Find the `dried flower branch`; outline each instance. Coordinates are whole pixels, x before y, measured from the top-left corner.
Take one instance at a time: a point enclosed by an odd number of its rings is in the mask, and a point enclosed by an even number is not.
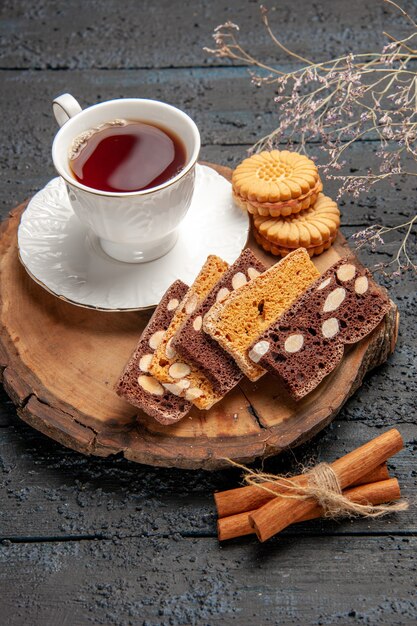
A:
[[[239,27],[231,22],[218,26],[213,36],[217,47],[205,50],[220,58],[227,58],[257,69],[249,71],[254,85],[274,84],[277,90],[276,103],[280,104],[279,123],[277,128],[254,145],[252,151],[268,149],[284,142],[289,148],[306,153],[307,141],[319,141],[327,156],[327,162],[320,166],[327,177],[340,183],[339,197],[346,192],[356,197],[382,181],[392,181],[400,176],[417,176],[417,74],[410,66],[417,61],[417,24],[408,13],[392,0],[384,0],[399,11],[413,28],[412,32],[400,40],[385,32],[388,41],[382,51],[358,54],[347,54],[318,64],[289,50],[274,34],[269,23],[267,10],[261,6],[261,17],[266,30],[275,46],[303,65],[293,70],[283,72],[254,58],[239,42]],[[417,270],[416,263],[412,262],[409,250],[410,237],[416,222],[416,216],[406,223],[392,227],[373,225],[354,236],[360,244],[370,243],[372,248],[383,241],[383,236],[392,231],[404,230],[405,234],[395,257],[388,265],[396,265],[396,271],[407,269]],[[343,172],[347,152],[354,143],[365,138],[371,138],[378,141],[376,167],[370,167],[366,173],[349,175]]]
[[[365,245],[369,245],[372,251],[376,251],[380,245],[385,245],[384,236],[392,232],[399,231],[406,231],[394,257],[389,263],[379,264],[374,268],[388,276],[387,267],[395,266],[392,276],[399,276],[402,270],[406,270],[410,269],[417,273],[417,266],[410,256],[408,246],[411,233],[414,226],[417,221],[417,214],[408,221],[400,225],[392,227],[388,227],[378,224],[372,225],[363,230],[352,235],[352,239],[356,240],[358,250]]]

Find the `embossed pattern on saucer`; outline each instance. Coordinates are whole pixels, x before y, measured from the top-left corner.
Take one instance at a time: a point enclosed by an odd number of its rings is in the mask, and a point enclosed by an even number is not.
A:
[[[249,216],[237,208],[233,202],[230,183],[211,168],[197,164],[195,190],[190,208],[180,227],[177,243],[167,255],[154,261],[141,264],[129,264],[113,260],[103,252],[96,237],[80,222],[71,209],[64,183],[60,178],[53,179],[32,198],[22,216],[18,232],[18,244],[20,260],[32,278],[51,293],[76,305],[107,311],[140,310],[155,306],[170,284],[178,279],[191,284],[208,255],[215,254],[232,264],[247,242],[249,231]]]

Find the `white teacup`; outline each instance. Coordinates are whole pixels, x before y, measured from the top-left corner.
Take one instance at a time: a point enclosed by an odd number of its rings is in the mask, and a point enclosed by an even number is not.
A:
[[[53,100],[53,109],[57,122],[61,127],[54,140],[52,148],[52,157],[56,169],[66,184],[69,200],[76,215],[98,236],[102,249],[114,259],[127,262],[144,262],[153,260],[166,254],[176,242],[179,226],[189,208],[194,190],[195,166],[200,151],[200,135],[197,127],[188,115],[173,106],[161,102],[144,99],[118,99],[100,103],[83,110],[75,99],[68,93]],[[85,186],[74,178],[69,167],[69,150],[74,139],[83,132],[104,123],[118,118],[141,121],[162,126],[172,131],[183,141],[186,152],[186,164],[179,174],[164,183],[153,188],[140,191],[120,193],[102,191]]]

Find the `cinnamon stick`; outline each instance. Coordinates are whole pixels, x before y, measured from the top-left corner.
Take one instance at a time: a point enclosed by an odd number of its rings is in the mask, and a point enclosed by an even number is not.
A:
[[[361,485],[343,491],[343,495],[353,502],[361,504],[369,504],[376,505],[385,503],[400,499],[401,495],[400,488],[398,480],[394,478]],[[255,531],[249,523],[249,515],[255,511],[245,512],[222,518],[218,520],[218,539],[221,541],[255,533]],[[314,508],[300,519],[296,522],[308,521],[323,516],[323,510],[317,503]]]
[[[227,517],[241,513],[256,510],[274,498],[273,494],[259,487],[252,485],[215,493],[214,498],[219,518]],[[361,485],[385,480],[389,478],[389,474],[386,462],[360,478],[354,484]],[[282,487],[272,482],[261,483],[276,494],[284,493]],[[299,475],[292,478],[292,480],[300,480],[300,484],[306,483],[306,479],[305,475]]]
[[[337,476],[342,490],[354,484],[360,477],[373,470],[403,448],[402,437],[397,429],[392,429],[383,434],[332,463],[331,467]],[[312,512],[316,505],[315,499],[311,498],[299,500],[282,498],[274,498],[249,515],[249,522],[254,529],[260,541],[265,541],[291,524],[296,522]]]

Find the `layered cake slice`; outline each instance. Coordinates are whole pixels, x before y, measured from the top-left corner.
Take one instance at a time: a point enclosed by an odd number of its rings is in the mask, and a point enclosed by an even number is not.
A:
[[[116,386],[117,393],[131,404],[139,408],[163,424],[169,424],[179,420],[187,414],[191,407],[190,401],[177,397],[164,388],[158,381],[149,374],[149,366],[154,352],[162,340],[168,327],[189,287],[178,279],[167,291],[160,302],[143,332],[135,350],[127,364]]]
[[[235,292],[230,294],[225,301],[214,304],[204,318],[203,323],[203,329],[214,339],[232,356],[241,370],[250,380],[254,381],[261,377],[265,370],[249,358],[248,351],[253,342],[296,300],[319,275],[306,250],[301,248],[290,253],[279,262]]]
[[[179,355],[195,366],[208,378],[218,393],[225,394],[233,388],[241,379],[243,375],[233,358],[211,337],[202,331],[203,318],[210,308],[217,302],[222,302],[235,290],[241,287],[267,269],[248,247],[229,268],[201,304],[189,317],[174,337],[172,345]]]
[[[249,353],[254,362],[282,378],[293,397],[298,400],[314,389],[329,373],[333,371],[343,357],[344,345],[358,342],[376,328],[390,308],[389,299],[373,281],[369,271],[350,260],[344,259],[332,266],[273,324],[254,342]]]
[[[222,398],[222,394],[214,390],[210,381],[190,362],[179,356],[173,346],[173,339],[176,333],[200,305],[208,294],[218,282],[227,270],[228,264],[217,256],[212,255],[208,258],[193,284],[188,291],[170,324],[150,363],[149,371],[167,390],[176,395],[184,397],[201,409],[208,409],[216,402]]]

